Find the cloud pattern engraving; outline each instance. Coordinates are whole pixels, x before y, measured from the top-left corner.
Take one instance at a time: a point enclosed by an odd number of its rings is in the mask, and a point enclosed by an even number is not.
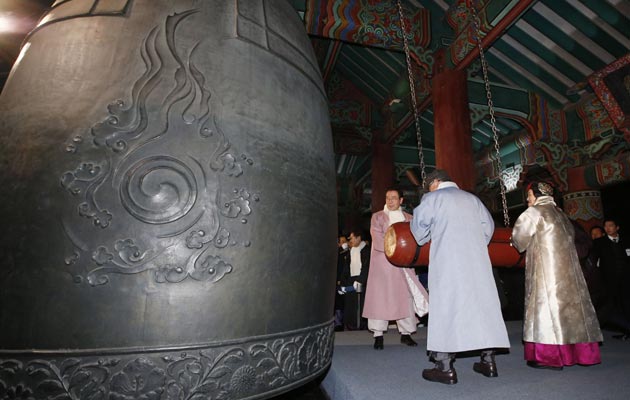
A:
[[[217,252],[242,242],[248,248],[251,242],[245,238],[238,238],[230,229],[230,221],[240,218],[240,224],[248,222],[244,217],[252,214],[252,201],[259,201],[259,197],[246,188],[235,189],[231,192],[222,191],[223,186],[244,175],[246,168],[255,164],[245,153],[237,156],[232,153],[232,144],[220,125],[211,105],[212,94],[207,85],[207,78],[195,63],[201,42],[187,45],[178,38],[178,28],[199,11],[190,10],[168,16],[164,22],[150,30],[139,49],[144,71],[132,86],[129,101],[116,99],[107,106],[108,116],[93,125],[89,134],[92,138],[91,149],[81,135],[72,134],[71,146],[64,149],[69,157],[80,159],[76,168],[63,174],[60,180],[61,186],[74,199],[78,200],[76,215],[91,220],[92,226],[100,228],[100,234],[79,225],[74,215],[64,215],[64,226],[68,227],[68,237],[93,237],[88,250],[73,247],[66,256],[66,264],[77,268],[75,283],[87,282],[93,286],[107,284],[113,275],[131,275],[149,271],[157,283],[174,283],[189,279],[213,283],[219,281],[233,270],[233,266]],[[191,146],[182,150],[181,141],[190,141]],[[114,187],[118,196],[108,195]],[[82,251],[88,252],[87,257],[79,256]],[[86,266],[80,260],[89,260]]]

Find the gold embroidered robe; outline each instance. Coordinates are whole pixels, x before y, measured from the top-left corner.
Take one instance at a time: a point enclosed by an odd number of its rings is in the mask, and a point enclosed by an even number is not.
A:
[[[566,214],[557,207],[551,196],[541,196],[536,199],[535,203],[520,215],[513,228],[512,243],[521,252],[526,250],[525,291],[525,309],[523,335],[523,340],[529,342],[559,345],[602,341],[602,334],[580,265],[574,241],[574,228]]]

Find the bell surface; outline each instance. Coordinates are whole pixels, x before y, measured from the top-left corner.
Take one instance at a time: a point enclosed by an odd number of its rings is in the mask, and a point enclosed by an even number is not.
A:
[[[318,377],[331,364],[337,227],[334,158],[326,96],[313,51],[300,19],[288,2],[264,0],[207,1],[181,0],[59,0],[27,38],[0,97],[0,217],[2,221],[0,263],[0,396],[18,392],[36,398],[146,398],[159,399],[202,398],[231,399],[271,397]]]

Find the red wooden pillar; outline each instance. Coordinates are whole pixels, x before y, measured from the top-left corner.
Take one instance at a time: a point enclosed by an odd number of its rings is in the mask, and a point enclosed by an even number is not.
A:
[[[385,202],[386,190],[394,184],[395,170],[393,151],[393,145],[386,143],[379,143],[375,141],[372,144],[372,191],[371,198],[372,212],[376,212],[383,209]]]
[[[474,168],[470,116],[467,89],[467,78],[465,70],[451,70],[445,69],[436,73],[433,79],[432,96],[433,100],[436,168],[446,170],[459,187],[468,191],[474,191],[476,177]]]

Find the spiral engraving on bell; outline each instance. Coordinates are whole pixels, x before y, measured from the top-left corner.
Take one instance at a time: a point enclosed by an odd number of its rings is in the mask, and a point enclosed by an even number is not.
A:
[[[65,151],[74,156],[89,152],[91,157],[99,153],[103,161],[82,161],[74,171],[68,171],[61,177],[61,184],[69,193],[82,199],[77,212],[102,228],[132,224],[136,221],[154,227],[156,241],[145,238],[124,238],[112,243],[93,243],[80,249],[88,256],[82,259],[90,261],[85,279],[92,286],[107,284],[112,274],[135,274],[150,270],[157,283],[177,283],[189,278],[199,281],[215,283],[233,270],[233,266],[213,251],[249,241],[231,237],[231,231],[223,224],[229,219],[242,218],[252,213],[250,201],[259,201],[259,196],[244,188],[235,188],[232,193],[222,190],[223,179],[234,179],[244,175],[244,167],[252,166],[255,162],[244,153],[233,154],[230,141],[218,122],[216,113],[211,106],[212,93],[207,86],[207,78],[194,62],[201,42],[192,43],[188,49],[176,45],[178,25],[199,11],[190,10],[168,16],[164,24],[153,27],[146,36],[140,49],[144,72],[135,80],[128,100],[116,99],[107,106],[107,116],[90,129],[93,149],[80,148],[76,133]],[[190,140],[201,144],[192,152],[174,155],[170,151],[179,140]],[[81,256],[76,245],[67,252],[66,265],[74,265]],[[118,213],[114,222],[112,213],[97,204],[97,198]],[[68,225],[66,237],[79,237]],[[110,186],[116,188],[118,196],[108,196]],[[83,276],[80,272],[74,282],[84,282]],[[134,218],[124,219],[125,211]],[[139,228],[146,232],[150,227]]]
[[[172,157],[162,156],[154,156],[139,161],[133,165],[125,175],[120,190],[120,196],[122,204],[129,213],[143,222],[154,224],[160,224],[169,223],[177,220],[188,213],[194,205],[197,197],[198,188],[193,171],[182,162]]]

